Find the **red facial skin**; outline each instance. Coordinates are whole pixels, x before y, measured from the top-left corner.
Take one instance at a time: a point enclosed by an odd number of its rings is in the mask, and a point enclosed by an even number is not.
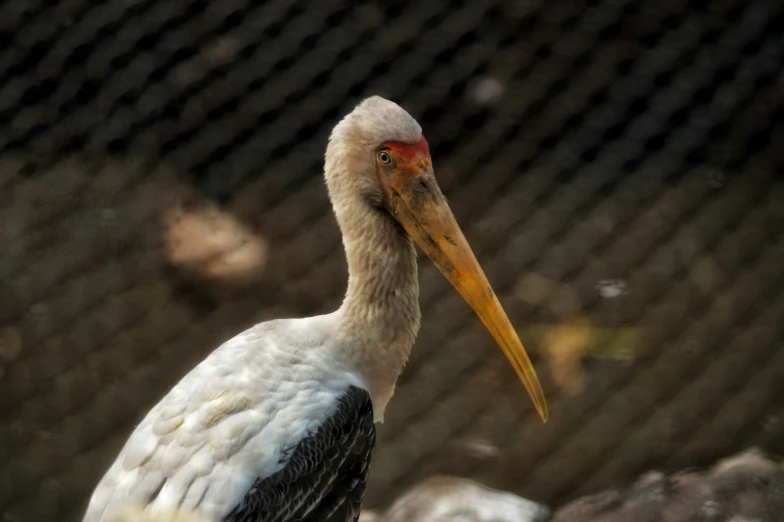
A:
[[[387,142],[382,145],[389,149],[394,156],[396,164],[396,169],[399,175],[408,176],[419,176],[426,172],[431,171],[432,166],[432,162],[430,157],[428,143],[423,135],[417,144],[408,144],[397,142]]]
[[[393,193],[400,193],[404,188],[417,180],[417,187],[427,186],[427,182],[420,183],[424,178],[433,176],[432,162],[430,157],[428,143],[423,135],[416,144],[409,144],[398,142],[387,142],[382,144],[381,149],[385,148],[389,150],[394,157],[392,164],[384,166],[379,165],[378,175],[383,194],[383,198],[387,205],[391,205]]]
[[[429,157],[429,146],[424,136],[422,136],[417,144],[407,144],[396,142],[390,142],[383,144],[392,151],[399,164],[400,163],[410,164],[416,162],[423,157]]]

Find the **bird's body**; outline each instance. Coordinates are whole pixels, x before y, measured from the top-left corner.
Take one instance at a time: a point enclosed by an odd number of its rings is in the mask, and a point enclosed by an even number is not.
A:
[[[440,253],[434,240],[423,246],[440,268],[452,270],[446,277],[484,277],[467,249],[431,173],[428,149],[417,122],[396,104],[378,97],[368,98],[334,128],[327,150],[325,177],[345,247],[349,270],[348,288],[342,306],[331,314],[299,319],[276,320],[256,325],[220,346],[184,378],[146,415],[96,488],[83,522],[105,522],[132,505],[150,512],[190,511],[211,522],[353,521],[358,517],[375,436],[374,421],[380,421],[413,345],[420,323],[416,259],[410,228],[437,229],[456,252]],[[479,296],[470,295],[472,279],[451,280],[476,310],[493,300],[481,320],[494,326],[493,335],[509,343],[494,295],[486,282]],[[418,211],[419,205],[433,207],[430,214]],[[527,357],[518,366],[528,373]],[[400,184],[416,181],[413,191]],[[415,219],[397,214],[410,211]],[[394,168],[385,161],[395,159]]]
[[[369,400],[365,386],[347,358],[332,348],[329,315],[305,319],[272,321],[255,326],[222,345],[175,386],[138,426],[95,492],[91,506],[96,508],[129,502],[164,510],[197,510],[210,520],[222,520],[241,504],[257,479],[271,477],[283,469],[298,443],[336,414],[340,401],[353,389],[361,390]],[[368,439],[361,451],[368,454],[373,442],[372,417],[369,432],[362,435]],[[90,510],[85,520],[101,520],[99,511]]]

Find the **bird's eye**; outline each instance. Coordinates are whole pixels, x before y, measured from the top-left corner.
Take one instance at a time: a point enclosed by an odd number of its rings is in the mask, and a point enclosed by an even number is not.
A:
[[[390,165],[392,162],[392,156],[391,152],[387,149],[383,149],[378,152],[377,157],[380,164],[385,165]]]

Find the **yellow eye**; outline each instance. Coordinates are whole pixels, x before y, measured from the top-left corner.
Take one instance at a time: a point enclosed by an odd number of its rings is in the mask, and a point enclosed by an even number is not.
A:
[[[392,164],[392,156],[391,152],[387,149],[381,149],[377,154],[377,158],[380,164],[384,165],[388,165]]]

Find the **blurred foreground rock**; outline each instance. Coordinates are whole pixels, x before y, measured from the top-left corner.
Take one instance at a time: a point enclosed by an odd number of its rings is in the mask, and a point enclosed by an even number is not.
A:
[[[493,490],[467,479],[447,476],[436,476],[420,483],[406,492],[383,514],[367,510],[363,512],[359,522],[732,522],[781,522],[784,518],[784,464],[768,458],[755,448],[719,462],[709,470],[681,472],[668,476],[658,472],[648,472],[628,487],[608,490],[576,500],[561,508],[551,517],[547,507],[510,493]]]
[[[719,462],[708,471],[677,473],[669,477],[657,472],[648,473],[626,488],[610,490],[576,500],[557,512],[551,522],[696,522],[700,521],[721,522],[779,522],[784,520],[784,464],[769,459],[756,450],[750,450]]]
[[[448,476],[436,476],[419,483],[396,500],[382,517],[371,512],[363,513],[360,522],[544,522],[549,517],[549,510],[544,506],[510,493],[493,490],[468,479]]]

